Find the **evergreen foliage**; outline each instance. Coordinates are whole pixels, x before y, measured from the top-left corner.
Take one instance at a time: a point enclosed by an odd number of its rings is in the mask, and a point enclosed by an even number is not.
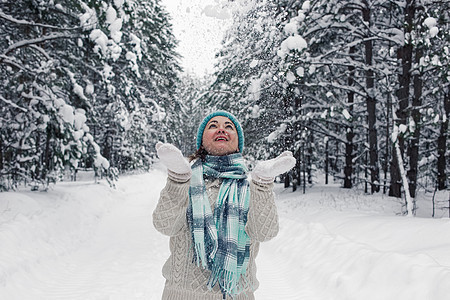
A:
[[[57,180],[67,168],[75,174],[79,168],[93,168],[112,179],[117,178],[118,172],[149,168],[152,162],[153,145],[159,139],[163,138],[168,127],[164,112],[174,106],[173,93],[176,87],[180,70],[175,49],[177,42],[174,38],[168,16],[157,0],[139,1],[82,1],[46,1],[28,0],[19,2],[6,1],[0,2],[0,34],[4,42],[0,47],[0,80],[3,88],[0,98],[2,105],[0,112],[1,129],[0,158],[1,189],[13,188],[23,180],[46,185]]]
[[[399,198],[406,190],[414,200],[418,189],[429,191],[448,189],[450,162],[448,158],[450,105],[450,25],[448,1],[336,1],[252,0],[228,1],[234,22],[224,38],[214,76],[201,78],[181,72],[170,18],[157,0],[97,0],[57,1],[24,0],[16,2],[4,1],[0,3],[0,36],[4,42],[0,46],[0,103],[0,189],[9,189],[24,181],[45,185],[58,179],[64,171],[90,167],[115,179],[119,173],[150,168],[154,157],[154,145],[158,140],[173,143],[187,155],[195,151],[195,137],[198,124],[207,113],[219,109],[227,110],[236,115],[242,124],[246,135],[245,154],[249,161],[274,157],[284,150],[291,150],[297,159],[297,166],[281,180],[295,189],[313,184],[319,170],[348,188],[361,187],[368,193],[382,192]]]
[[[316,169],[321,169],[343,183],[343,187],[363,186],[367,192],[389,191],[390,195],[400,197],[402,179],[394,145],[399,144],[407,175],[410,194],[413,198],[417,188],[433,189],[435,185],[442,189],[447,188],[449,170],[448,151],[449,39],[448,30],[449,26],[448,3],[440,1],[407,1],[403,4],[397,1],[269,1],[243,1],[247,5],[234,15],[235,22],[225,38],[222,50],[218,54],[219,60],[216,80],[203,101],[211,107],[231,110],[243,120],[246,136],[250,136],[251,149],[247,149],[249,158],[264,158],[275,155],[282,150],[292,150],[300,163],[285,180],[286,186],[293,184],[294,189],[300,184],[304,186],[312,183]],[[435,182],[431,188],[425,182]]]

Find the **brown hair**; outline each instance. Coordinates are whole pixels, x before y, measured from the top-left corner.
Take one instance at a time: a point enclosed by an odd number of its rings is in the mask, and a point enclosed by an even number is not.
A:
[[[200,148],[188,157],[189,162],[191,162],[196,159],[200,158],[204,163],[205,160],[207,155],[209,154],[203,146],[202,144],[200,147]],[[233,153],[239,153],[239,150],[235,150],[237,151]]]
[[[188,157],[189,161],[190,162],[198,158],[199,158],[203,161],[205,161],[205,159],[208,154],[208,153],[203,146],[202,144],[198,150],[197,150],[192,154]]]

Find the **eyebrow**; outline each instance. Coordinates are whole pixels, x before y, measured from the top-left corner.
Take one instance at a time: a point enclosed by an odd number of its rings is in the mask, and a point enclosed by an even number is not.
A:
[[[223,123],[233,125],[234,128],[234,123],[229,121],[226,121]],[[211,120],[208,124],[214,123],[218,123],[218,121],[216,120]]]

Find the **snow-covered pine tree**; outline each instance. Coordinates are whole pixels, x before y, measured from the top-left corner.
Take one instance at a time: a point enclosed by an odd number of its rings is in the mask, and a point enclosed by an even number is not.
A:
[[[139,147],[146,147],[147,155],[154,153],[154,144],[159,140],[171,142],[173,134],[179,135],[177,126],[181,126],[180,115],[183,106],[182,99],[176,98],[176,93],[180,80],[180,75],[181,68],[178,61],[179,55],[174,51],[178,43],[173,34],[170,17],[161,4],[159,0],[155,1],[135,1],[135,21],[132,27],[135,33],[142,41],[143,55],[140,64],[142,70],[143,76],[138,79],[139,85],[139,90],[142,94],[141,101],[142,106],[148,107],[148,109],[141,112],[142,119],[145,119],[147,123],[145,135],[147,140]]]
[[[327,139],[320,138],[315,140],[327,140],[326,145],[335,148],[334,155],[328,156],[328,160],[323,159],[318,163],[324,167],[331,158],[335,170],[340,172],[338,153],[341,153],[341,145],[346,144],[347,165],[344,169],[344,186],[351,187],[352,183],[351,176],[354,151],[353,138],[352,111],[355,93],[352,88],[344,89],[347,80],[351,86],[354,76],[354,65],[344,63],[344,59],[338,60],[334,54],[344,43],[348,43],[347,39],[342,38],[342,27],[333,15],[334,11],[329,11],[336,6],[317,2],[312,6],[308,0],[301,3],[296,3],[289,7],[288,17],[284,24],[285,39],[281,45],[279,54],[284,60],[286,72],[286,80],[290,82],[298,81],[302,83],[300,87],[303,102],[301,108],[297,113],[297,118],[307,120],[306,125],[309,131],[320,137],[327,136]],[[354,59],[348,48],[344,58]],[[325,143],[318,146],[325,150]],[[330,46],[336,44],[336,49]],[[341,48],[341,52],[346,50]]]
[[[441,190],[447,188],[450,163],[446,154],[449,148],[448,143],[448,120],[450,116],[450,84],[449,80],[450,52],[449,44],[450,40],[450,16],[447,12],[450,8],[450,2],[423,2],[423,9],[419,10],[415,28],[415,45],[417,45],[413,74],[414,86],[414,95],[411,116],[415,125],[413,139],[420,133],[417,143],[409,143],[417,154],[416,166],[410,162],[409,174],[414,175],[413,168],[417,168],[416,178],[411,176],[409,180],[416,183],[416,187],[410,187],[416,189],[423,188],[429,191],[436,189]],[[428,182],[433,183],[428,188]],[[420,49],[421,55],[417,55]],[[421,93],[418,92],[421,86]],[[412,190],[411,195],[415,194]]]
[[[154,144],[163,130],[158,131],[155,125],[164,124],[164,105],[169,108],[179,69],[174,50],[176,44],[166,14],[161,8],[158,1],[66,1],[31,1],[5,2],[0,3],[1,33],[6,42],[0,46],[1,83],[4,88],[0,100],[7,105],[1,107],[1,128],[0,163],[2,187],[7,188],[13,186],[23,178],[42,181],[53,180],[66,168],[91,167],[109,169],[109,164],[102,154],[110,159],[113,165],[125,169],[149,166],[151,161],[147,147]],[[99,147],[93,140],[102,141]],[[111,177],[117,172],[110,172]]]
[[[378,113],[386,107],[383,100],[392,88],[388,83],[396,71],[395,66],[390,63],[389,50],[401,40],[395,27],[398,22],[388,22],[391,17],[397,18],[399,9],[397,3],[364,1],[359,2],[349,1],[303,1],[301,11],[298,6],[293,9],[300,12],[285,23],[291,27],[297,27],[296,33],[306,39],[308,46],[303,55],[286,55],[286,62],[301,68],[305,85],[304,90],[306,107],[332,111],[337,117],[320,122],[318,117],[312,119],[313,130],[329,137],[331,141],[345,144],[344,187],[351,187],[353,182],[361,178],[363,182],[371,184],[371,192],[378,192],[380,183],[378,149],[380,143],[377,132],[383,132],[390,125],[380,121],[382,114]],[[310,111],[312,116],[327,117],[327,112],[321,113]],[[334,121],[336,125],[330,130],[329,123]]]
[[[425,165],[436,162],[435,156],[442,158],[438,165],[440,179],[445,171],[448,175],[448,163],[441,157],[446,152],[441,150],[447,142],[439,132],[439,125],[443,125],[440,130],[448,130],[444,124],[446,120],[445,105],[446,94],[449,86],[448,77],[449,54],[445,47],[448,42],[448,34],[445,29],[449,26],[448,12],[449,4],[445,2],[407,1],[401,20],[405,21],[398,26],[404,30],[404,42],[400,46],[398,54],[402,71],[399,76],[399,87],[396,94],[399,105],[397,113],[399,123],[404,125],[405,131],[400,137],[400,148],[405,158],[410,195],[414,198],[419,187],[421,178],[426,178],[419,174],[420,167],[426,173],[434,168]],[[395,157],[391,171],[391,189],[390,194],[400,197],[401,193],[399,182],[399,172],[395,167],[396,162]],[[431,177],[433,182],[439,182],[435,175],[430,174],[425,177]]]
[[[0,3],[1,34],[5,42],[0,45],[0,59],[2,92],[0,96],[3,103],[1,111],[2,132],[1,161],[1,184],[4,189],[13,188],[24,180],[34,182],[34,186],[39,183],[46,184],[51,181],[55,181],[65,168],[76,169],[85,156],[89,156],[101,168],[108,169],[108,163],[101,155],[85,123],[86,119],[85,111],[78,101],[82,93],[82,89],[69,69],[64,53],[75,51],[77,38],[81,36],[78,15],[81,11],[78,3],[64,7],[61,3],[57,5],[52,3],[31,1]],[[93,147],[94,151],[87,151],[88,147]]]
[[[99,1],[90,4],[100,22],[96,28],[91,29],[89,33],[90,55],[91,59],[100,59],[103,65],[99,71],[101,75],[101,85],[96,95],[95,117],[93,121],[97,129],[97,133],[103,141],[103,151],[113,165],[124,171],[139,168],[148,168],[151,163],[151,155],[154,143],[158,140],[164,139],[164,133],[168,130],[165,122],[169,119],[165,110],[170,111],[174,100],[173,95],[178,79],[177,73],[180,69],[177,60],[177,55],[174,51],[176,45],[167,14],[160,5],[158,1],[150,0],[146,1]]]
[[[438,168],[440,183],[445,182],[443,175],[448,173],[448,163],[445,159],[448,125],[448,117],[445,109],[448,97],[448,55],[448,31],[439,29],[448,26],[446,4],[441,2],[418,2],[413,5],[420,7],[413,19],[414,31],[404,31],[405,17],[408,8],[395,1],[259,1],[245,1],[247,7],[238,15],[220,53],[219,71],[211,93],[207,95],[209,104],[235,109],[242,115],[258,112],[253,122],[255,129],[269,130],[268,125],[273,126],[268,139],[273,143],[268,147],[276,152],[281,148],[292,148],[306,164],[305,173],[312,164],[306,154],[317,152],[317,166],[333,170],[337,176],[343,179],[343,186],[350,187],[362,183],[367,191],[376,192],[382,184],[387,191],[388,181],[401,183],[395,180],[397,164],[390,159],[396,155],[392,148],[391,131],[393,127],[392,107],[398,108],[399,125],[400,151],[404,161],[409,167],[409,182],[413,177],[415,165],[426,166],[436,162],[434,155],[442,162]],[[251,138],[258,137],[250,150],[257,154],[268,149],[256,131],[251,131]],[[414,46],[411,58],[416,58],[416,63],[408,67],[406,56],[402,56],[410,45],[405,40],[412,39]],[[398,96],[408,92],[408,104],[416,97],[416,103],[404,111],[404,98]],[[418,141],[419,148],[413,151],[413,133],[417,134],[417,127],[421,127]],[[267,35],[254,34],[258,28],[264,28]],[[416,51],[419,42],[426,44],[421,53]],[[411,151],[403,151],[402,137]],[[384,185],[380,179],[380,164],[384,172]],[[442,88],[432,88],[437,77]],[[405,88],[406,76],[411,76],[409,88]],[[420,41],[420,29],[425,33],[424,43]],[[434,17],[425,22],[424,15]],[[421,177],[416,173],[415,185]],[[251,99],[249,91],[258,96]],[[262,53],[269,53],[265,57],[257,56]],[[316,148],[310,147],[312,139]],[[258,20],[263,14],[264,20]],[[402,70],[402,66],[410,71]]]

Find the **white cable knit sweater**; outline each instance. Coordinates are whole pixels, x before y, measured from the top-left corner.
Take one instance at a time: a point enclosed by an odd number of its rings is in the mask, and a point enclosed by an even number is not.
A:
[[[166,186],[161,192],[159,201],[153,215],[153,224],[158,231],[170,237],[170,248],[171,254],[164,266],[162,272],[166,280],[162,300],[219,300],[224,299],[217,284],[211,292],[206,286],[210,271],[198,267],[193,261],[193,249],[191,243],[191,233],[188,227],[186,216],[188,201],[189,182],[177,182],[169,176]],[[256,278],[256,270],[255,259],[258,253],[260,242],[269,240],[278,234],[278,216],[274,201],[273,184],[263,184],[251,181],[250,190],[251,195],[246,230],[251,239],[250,256],[246,274],[246,281],[250,283],[249,287],[233,299],[235,300],[254,299],[254,292],[260,284]],[[210,180],[206,179],[205,183],[209,199],[213,210],[222,179]]]

